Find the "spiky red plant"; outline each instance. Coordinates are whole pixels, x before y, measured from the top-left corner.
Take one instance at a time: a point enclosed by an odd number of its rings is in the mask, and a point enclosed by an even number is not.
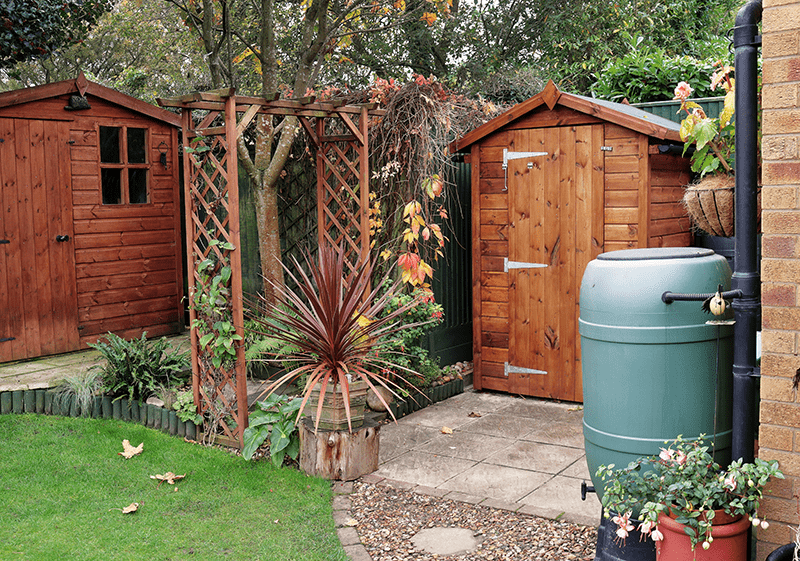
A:
[[[415,305],[415,301],[383,317],[379,317],[399,288],[400,280],[383,293],[380,285],[373,289],[368,285],[375,263],[361,259],[351,274],[346,270],[344,250],[324,246],[319,249],[319,263],[307,255],[305,260],[309,274],[295,261],[297,276],[284,266],[286,272],[298,287],[300,294],[281,286],[275,286],[278,302],[268,302],[262,297],[258,297],[258,307],[266,311],[266,315],[252,318],[263,328],[263,333],[290,349],[298,349],[283,354],[278,358],[300,365],[281,376],[269,386],[265,393],[272,393],[280,386],[307,374],[299,416],[299,420],[314,388],[319,387],[320,396],[324,396],[329,385],[341,387],[348,426],[352,432],[349,382],[361,378],[374,392],[378,384],[396,395],[397,383],[381,374],[388,365],[400,379],[420,375],[379,356],[377,346],[382,339],[405,328],[415,327],[420,324],[397,325],[397,318]],[[318,427],[322,406],[321,397],[317,406],[315,432]],[[376,395],[389,411],[388,404],[377,390]]]

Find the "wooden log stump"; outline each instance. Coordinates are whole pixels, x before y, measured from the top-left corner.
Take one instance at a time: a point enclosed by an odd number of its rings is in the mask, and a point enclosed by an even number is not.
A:
[[[320,430],[315,434],[313,425],[308,417],[300,421],[300,467],[303,472],[330,480],[350,481],[377,470],[379,459],[379,441],[380,425],[371,419],[365,418],[363,425],[351,433],[346,430],[338,431]]]

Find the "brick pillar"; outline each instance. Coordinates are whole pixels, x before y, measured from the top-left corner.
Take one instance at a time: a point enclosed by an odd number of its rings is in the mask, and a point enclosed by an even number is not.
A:
[[[777,546],[794,541],[794,532],[790,527],[800,525],[796,495],[800,492],[800,402],[791,382],[800,367],[798,341],[800,334],[800,308],[798,304],[798,287],[800,280],[800,164],[800,0],[764,0],[763,4],[762,175],[762,330],[761,396],[759,446],[759,458],[778,460],[786,477],[786,481],[775,481],[770,486],[771,494],[762,502],[761,514],[771,523],[769,528],[758,532],[757,560],[762,561]]]

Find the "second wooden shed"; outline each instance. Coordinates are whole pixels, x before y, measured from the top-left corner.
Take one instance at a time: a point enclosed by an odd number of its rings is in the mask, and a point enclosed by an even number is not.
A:
[[[0,326],[0,362],[66,352],[85,347],[110,331],[129,339],[146,331],[150,337],[180,331],[183,326],[183,283],[180,234],[181,216],[178,152],[179,116],[88,80],[81,74],[79,78],[0,94]]]
[[[582,389],[578,325],[580,284],[586,264],[601,253],[620,249],[691,245],[691,222],[680,201],[690,177],[689,158],[684,158],[677,124],[632,107],[561,92],[552,82],[540,93],[452,143],[451,152],[466,152],[471,169],[474,388],[582,402]]]

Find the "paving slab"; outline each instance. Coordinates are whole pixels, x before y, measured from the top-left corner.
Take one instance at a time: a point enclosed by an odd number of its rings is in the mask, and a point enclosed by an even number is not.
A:
[[[534,510],[526,512],[543,517],[564,519],[573,522],[593,526],[599,525],[601,512],[601,505],[595,493],[588,493],[586,501],[581,501],[581,479],[571,478],[557,475],[518,501]]]
[[[476,461],[484,461],[490,456],[499,452],[513,445],[507,439],[456,430],[452,435],[438,434],[428,441],[414,448],[428,453]]]
[[[483,463],[478,463],[460,473],[452,474],[451,478],[439,486],[443,489],[459,492],[467,491],[474,494],[511,503],[518,502],[551,479],[552,475],[543,473],[514,468]]]
[[[556,475],[569,467],[585,454],[579,449],[519,440],[485,459],[485,463],[536,471]]]
[[[441,434],[440,430],[435,428],[412,423],[404,423],[400,424],[388,423],[382,427],[380,438],[379,464],[381,464],[414,449]]]
[[[477,463],[473,461],[443,456],[412,450],[395,458],[391,461],[381,464],[374,474],[381,477],[431,487],[438,487],[456,475],[464,472]],[[462,488],[450,490],[464,490]]]
[[[584,444],[582,417],[571,421],[557,421],[532,424],[532,431],[522,436],[521,439],[555,445],[578,448],[583,450]]]
[[[438,429],[445,427],[456,430],[469,423],[474,422],[474,418],[470,417],[471,410],[458,405],[450,404],[445,401],[424,408],[408,416],[402,418],[397,422],[402,425],[421,425],[431,427]]]

